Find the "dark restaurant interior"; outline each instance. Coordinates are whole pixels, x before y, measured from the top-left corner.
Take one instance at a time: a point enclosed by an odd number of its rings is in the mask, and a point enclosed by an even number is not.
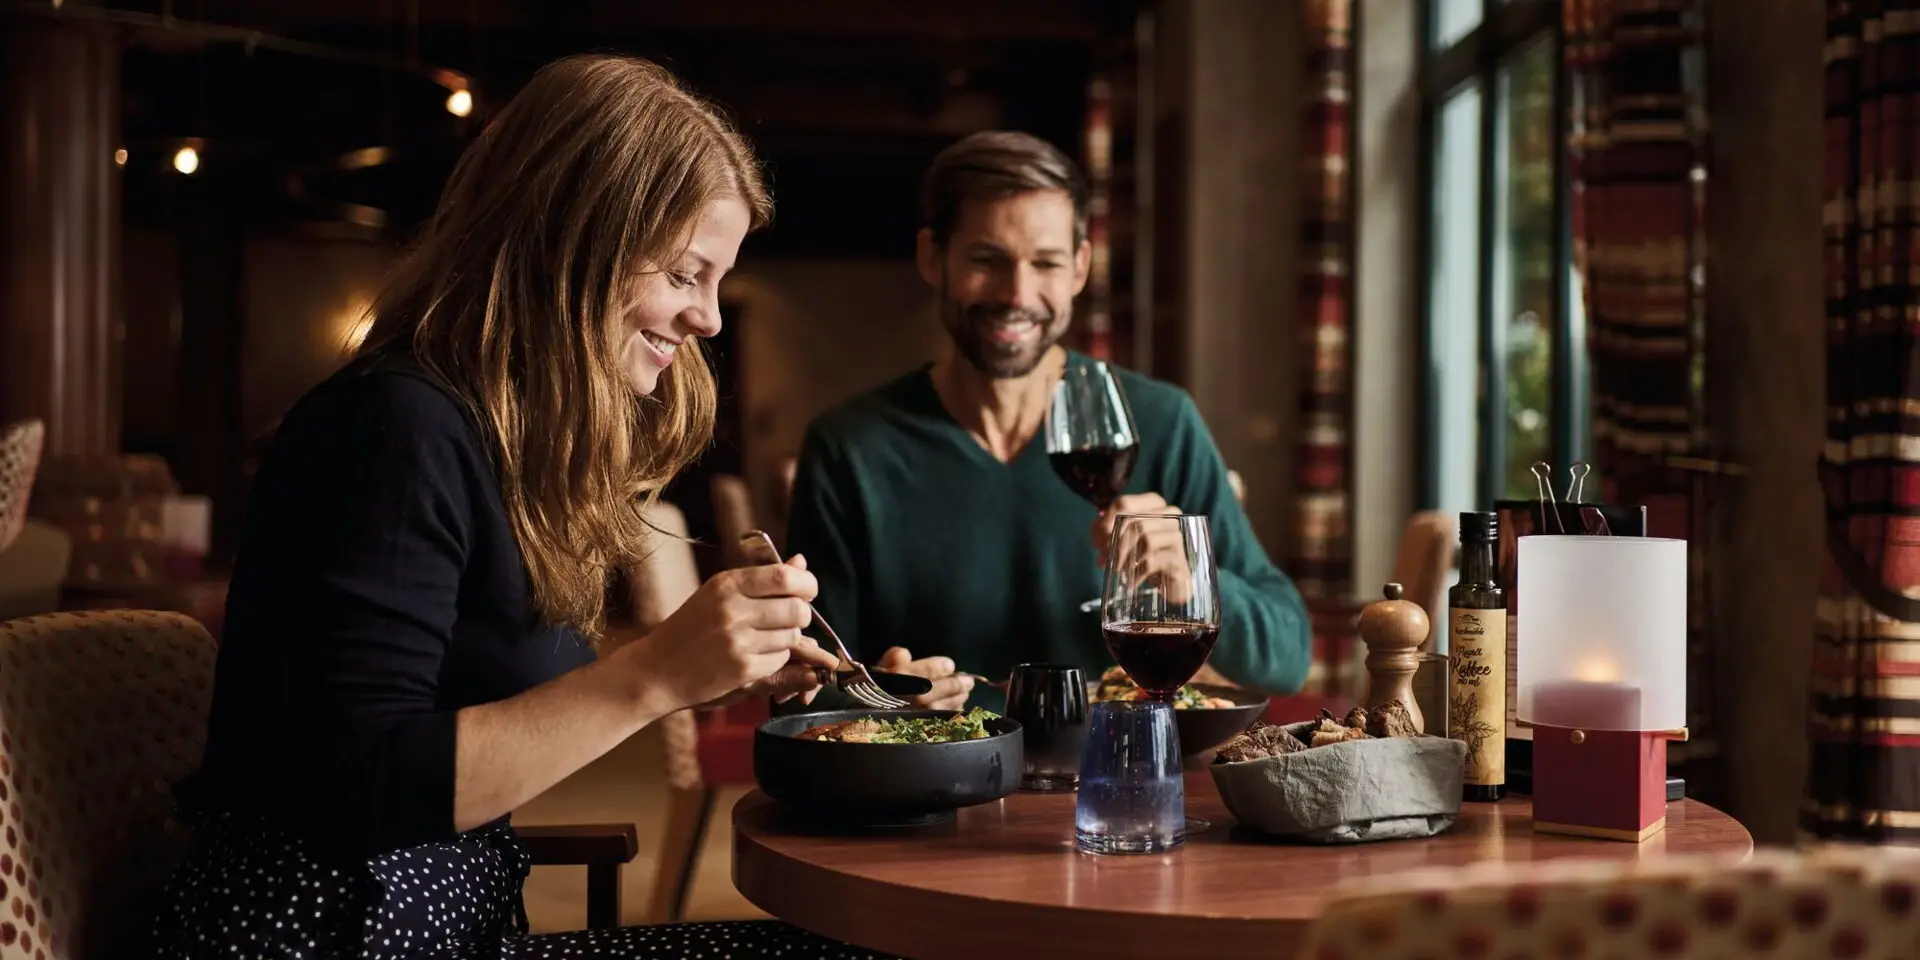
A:
[[[1448,672],[1449,587],[1462,580],[1463,511],[1550,532],[1550,500],[1624,506],[1643,538],[1684,540],[1677,632],[1685,717],[1665,751],[1667,846],[1641,838],[1639,858],[1720,848],[1686,839],[1708,811],[1757,858],[1840,845],[1899,848],[1920,838],[1920,696],[1900,693],[1920,668],[1920,567],[1913,559],[1915,384],[1914,92],[1920,37],[1902,4],[1835,0],[288,0],[0,0],[0,736],[0,836],[22,876],[0,861],[0,958],[86,956],[90,880],[56,881],[52,835],[167,818],[163,788],[198,762],[208,679],[88,680],[85,656],[35,668],[42,633],[113,634],[127,610],[181,613],[214,656],[256,473],[290,407],[349,360],[385,278],[433,214],[456,161],[540,67],[573,53],[620,52],[660,63],[734,122],[757,156],[775,207],[717,291],[723,328],[704,345],[719,388],[713,444],[660,493],[673,518],[647,567],[612,572],[608,633],[645,634],[709,577],[750,563],[733,544],[750,528],[783,539],[803,443],[815,417],[942,354],[941,304],[915,264],[922,178],[944,148],[979,130],[1024,130],[1071,157],[1088,183],[1089,273],[1062,345],[1184,390],[1210,433],[1258,544],[1304,597],[1313,657],[1301,689],[1255,691],[1276,725],[1368,706],[1393,658],[1362,639],[1384,583],[1400,583],[1432,629],[1416,684]],[[745,851],[761,702],[673,713],[520,807],[513,822],[548,831],[523,894],[531,930],[772,917],[890,954],[940,956],[1077,935],[1076,896],[1114,916],[1204,919],[1195,898],[1224,895],[1225,937],[1309,937],[1287,897],[1222,877],[1146,880],[1092,867],[1030,897],[1044,906],[968,915],[987,940],[931,943],[908,927],[937,901],[888,898],[904,918],[863,929],[799,894],[770,894],[763,836]],[[138,791],[57,752],[65,737],[114,737],[73,714],[116,715],[124,723],[172,731]],[[1489,859],[1548,859],[1510,826],[1505,853],[1392,854],[1440,839],[1308,847],[1332,880]],[[36,823],[30,792],[139,797]],[[1246,856],[1216,821],[1173,856]],[[164,878],[166,859],[144,853],[127,876]],[[1212,752],[1188,772],[1190,815]],[[1623,593],[1609,605],[1637,611],[1656,601]]]

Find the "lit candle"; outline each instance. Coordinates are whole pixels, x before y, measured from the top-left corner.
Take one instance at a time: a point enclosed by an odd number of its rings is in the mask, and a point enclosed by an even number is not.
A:
[[[1686,726],[1687,544],[1683,541],[1635,537],[1533,536],[1518,540],[1519,643],[1517,719],[1535,725],[1594,730],[1663,731]]]
[[[1535,687],[1531,722],[1539,726],[1627,731],[1640,729],[1641,692],[1638,687],[1622,682],[1575,680],[1544,681]]]
[[[1534,724],[1534,831],[1637,842],[1658,833],[1665,823],[1666,731],[1683,728],[1686,721],[1687,544],[1683,541],[1638,537],[1534,536],[1519,539],[1517,585],[1520,596],[1520,719]]]

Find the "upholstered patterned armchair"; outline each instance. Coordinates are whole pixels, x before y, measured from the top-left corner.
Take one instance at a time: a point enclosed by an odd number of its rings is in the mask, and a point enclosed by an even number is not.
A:
[[[198,765],[204,740],[214,657],[213,641],[198,623],[182,615],[122,610],[41,616],[0,623],[0,904],[0,960],[139,956],[137,942],[150,926],[151,902],[182,848],[185,833],[172,818],[171,786]]]
[[[1690,854],[1626,862],[1574,860],[1526,864],[1491,862],[1467,868],[1426,871],[1395,878],[1371,877],[1349,896],[1337,896],[1312,931],[1299,960],[1457,960],[1517,957],[1623,958],[1662,957],[1692,960],[1746,960],[1750,958],[1886,958],[1915,956],[1920,942],[1920,857],[1910,850],[1827,848],[1810,852],[1762,851],[1747,859]]]
[[[102,610],[48,615],[0,622],[0,960],[51,960],[140,957],[155,897],[184,847],[184,830],[173,817],[172,785],[198,766],[202,756],[213,678],[216,643],[200,623],[182,614],[131,610]],[[535,864],[588,866],[588,927],[605,928],[619,925],[619,867],[637,854],[636,831],[631,823],[566,825],[517,828]]]
[[[28,420],[0,427],[0,620],[54,611],[59,608],[61,584],[68,573],[72,552],[72,540],[62,529],[28,518],[27,511],[42,457],[45,430],[42,421]]]
[[[29,501],[42,453],[44,441],[44,422],[37,420],[25,420],[0,428],[0,552],[6,551],[19,535],[25,523]]]

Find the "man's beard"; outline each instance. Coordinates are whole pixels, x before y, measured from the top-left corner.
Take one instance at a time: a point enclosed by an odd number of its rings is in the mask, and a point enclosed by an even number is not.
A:
[[[941,301],[941,320],[960,354],[980,372],[993,379],[1015,379],[1031,373],[1050,349],[1063,335],[1071,320],[1071,307],[1064,307],[1057,313],[1047,310],[1021,310],[1005,304],[983,303],[964,305],[948,297],[943,290]],[[1002,344],[991,340],[990,331],[1000,324],[1031,320],[1039,330],[1033,341],[1017,344]]]

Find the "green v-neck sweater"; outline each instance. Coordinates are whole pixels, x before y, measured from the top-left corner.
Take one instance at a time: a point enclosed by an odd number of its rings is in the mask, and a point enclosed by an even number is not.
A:
[[[962,670],[1001,679],[1019,662],[1076,664],[1093,677],[1113,663],[1100,634],[1098,612],[1081,613],[1082,602],[1098,597],[1103,581],[1090,531],[1097,511],[1054,474],[1039,436],[1005,464],[984,450],[940,403],[927,366],[828,411],[811,424],[799,459],[788,536],[788,552],[804,554],[820,583],[819,605],[856,657],[868,663],[893,646],[906,647],[916,657],[948,655]],[[1140,453],[1127,493],[1156,492],[1187,514],[1207,514],[1219,571],[1223,631],[1209,663],[1236,683],[1277,694],[1293,694],[1303,684],[1310,661],[1310,624],[1299,592],[1265,555],[1229,485],[1220,454],[1190,397],[1176,386],[1115,368],[1140,436]],[[998,709],[1000,695],[982,683],[970,702]],[[1070,366],[1090,363],[1084,355],[1069,354]]]

